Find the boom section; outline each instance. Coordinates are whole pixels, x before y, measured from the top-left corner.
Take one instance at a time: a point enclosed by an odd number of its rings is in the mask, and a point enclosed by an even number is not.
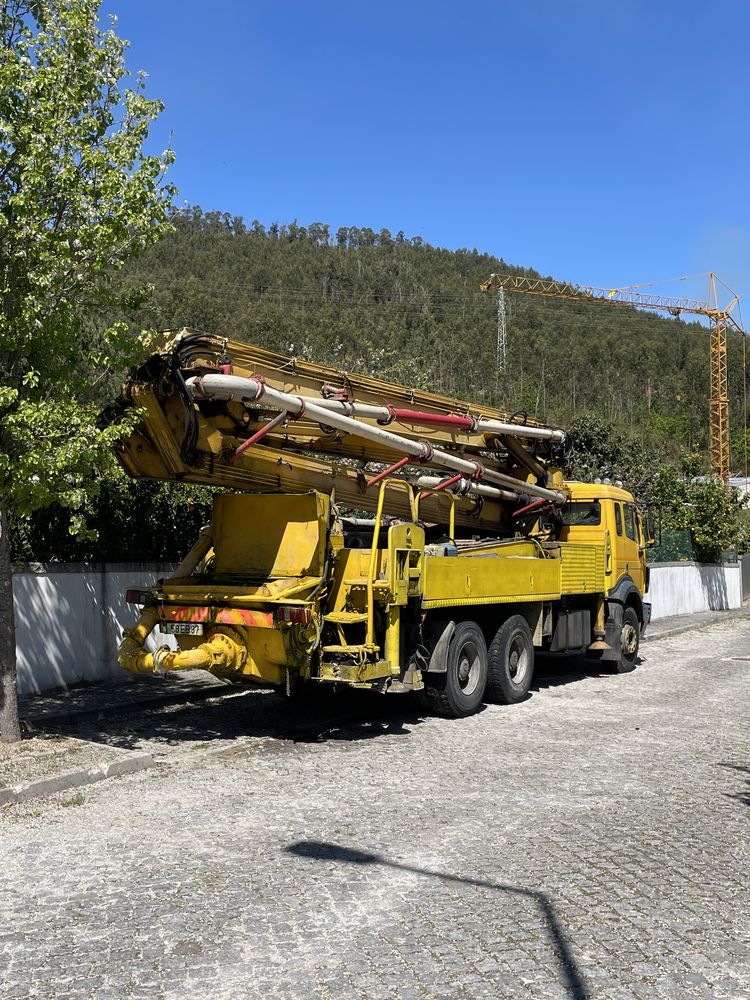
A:
[[[382,478],[395,476],[429,493],[424,498],[423,517],[442,524],[450,507],[440,492],[451,493],[456,527],[504,535],[526,529],[528,521],[514,516],[532,503],[558,508],[566,499],[561,467],[565,444],[565,432],[495,408],[473,407],[464,401],[302,361],[242,343],[187,330],[166,337],[163,346],[133,372],[123,390],[123,405],[140,407],[144,416],[132,435],[121,442],[119,458],[130,475],[181,480],[256,492],[317,490],[359,510],[374,511],[378,500],[374,487]],[[387,512],[401,516],[408,513],[403,495],[394,490],[387,497]]]

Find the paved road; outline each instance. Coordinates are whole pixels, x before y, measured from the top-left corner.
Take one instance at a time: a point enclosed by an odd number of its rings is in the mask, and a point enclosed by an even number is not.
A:
[[[547,662],[531,699],[515,708],[492,707],[463,722],[423,719],[409,702],[377,698],[299,716],[271,694],[250,694],[108,722],[97,738],[120,745],[151,748],[160,758],[158,769],[86,789],[81,806],[50,801],[0,810],[0,998],[320,998],[611,998],[750,997],[750,758],[750,622],[740,621],[650,644],[636,673],[617,676]]]

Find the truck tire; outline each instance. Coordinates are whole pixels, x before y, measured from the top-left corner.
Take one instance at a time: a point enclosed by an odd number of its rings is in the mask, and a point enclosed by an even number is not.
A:
[[[621,673],[629,672],[635,669],[639,649],[640,631],[640,623],[635,609],[631,606],[627,606],[624,610],[620,639],[620,655],[618,660],[614,662],[616,672]]]
[[[530,628],[525,618],[519,615],[515,615],[508,618],[498,630],[489,648],[487,695],[489,701],[506,704],[514,704],[522,701],[527,697],[533,675],[534,663],[534,651]]]
[[[469,621],[457,623],[447,651],[445,673],[424,674],[425,687],[422,693],[424,703],[431,712],[449,718],[460,718],[472,715],[483,701],[487,679],[488,660],[486,643],[482,631],[476,623]]]

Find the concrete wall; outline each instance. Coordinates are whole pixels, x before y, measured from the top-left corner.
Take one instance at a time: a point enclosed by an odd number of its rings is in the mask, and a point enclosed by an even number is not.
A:
[[[709,610],[726,610],[743,606],[740,565],[724,564],[700,564],[692,562],[676,562],[672,563],[655,564],[651,566],[650,589],[646,599],[652,602],[652,619]]]
[[[174,565],[136,564],[35,564],[16,568],[13,577],[19,692],[25,694],[123,675],[115,659],[122,629],[135,623],[139,608],[125,604],[124,593],[130,587],[137,587],[169,575],[174,569]],[[151,649],[156,645],[156,637],[150,639]],[[165,642],[169,637],[160,637],[159,642]]]
[[[78,683],[122,676],[115,659],[122,629],[135,623],[139,609],[124,602],[125,589],[141,586],[170,575],[174,568],[172,564],[106,564],[88,565],[36,564],[17,568],[13,578],[14,600],[16,616],[19,688],[22,694],[39,692]],[[741,607],[742,596],[739,566],[703,565],[682,562],[652,565],[650,595],[653,618],[699,611]],[[158,635],[159,642],[174,644],[172,637]],[[153,649],[158,639],[152,635],[148,645]]]

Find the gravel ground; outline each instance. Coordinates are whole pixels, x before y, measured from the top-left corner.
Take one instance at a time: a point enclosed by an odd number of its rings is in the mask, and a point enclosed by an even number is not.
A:
[[[85,733],[107,746],[146,749],[161,761],[153,771],[91,786],[77,809],[53,800],[6,808],[0,815],[4,860],[0,875],[0,997],[123,998],[405,998],[750,998],[749,765],[750,622],[736,621],[652,644],[634,674],[614,676],[582,662],[546,661],[530,699],[512,708],[490,707],[466,721],[425,719],[409,699],[350,699],[304,713],[269,694],[247,694],[106,721]]]

